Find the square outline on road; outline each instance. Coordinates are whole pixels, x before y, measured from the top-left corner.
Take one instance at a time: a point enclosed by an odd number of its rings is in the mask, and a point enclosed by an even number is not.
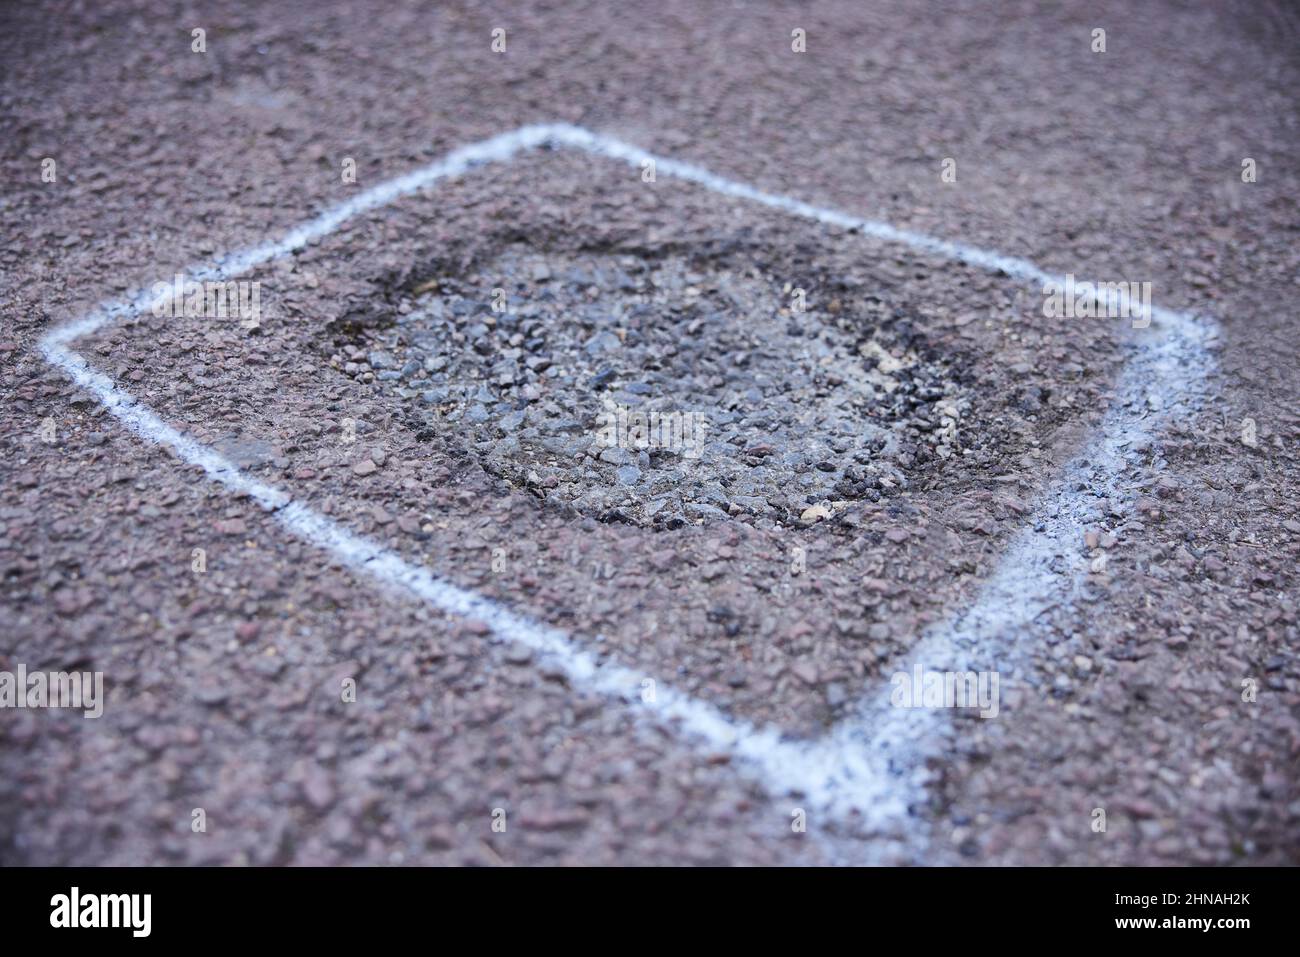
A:
[[[345,566],[402,589],[449,614],[480,619],[502,638],[523,644],[568,675],[575,689],[616,698],[680,732],[686,740],[730,755],[774,796],[797,792],[810,804],[876,832],[901,823],[924,793],[925,761],[943,754],[946,725],[938,711],[891,708],[884,693],[814,741],[788,741],[779,729],[737,721],[712,705],[658,684],[649,701],[640,693],[646,674],[612,663],[600,664],[559,629],[537,622],[438,577],[325,517],[276,487],[247,476],[220,454],[170,425],[68,346],[70,341],[148,309],[149,295],[141,291],[49,332],[40,342],[41,353],[140,437],[203,469],[210,479],[251,498],[301,540],[333,553]],[[1133,344],[1106,420],[1037,506],[972,605],[918,640],[911,657],[958,666],[976,655],[1017,663],[1016,640],[1032,634],[1034,619],[1051,604],[1078,594],[1084,572],[1081,561],[1058,562],[1102,487],[1121,503],[1129,497],[1118,479],[1139,460],[1129,448],[1153,434],[1158,417],[1146,411],[1195,404],[1212,363],[1206,347],[1216,328],[1212,319],[1154,307],[1152,333]],[[542,146],[575,148],[637,167],[650,160],[658,173],[687,181],[719,193],[1026,281],[1064,282],[1028,261],[898,228],[728,180],[689,163],[662,157],[621,141],[568,124],[529,125],[459,148],[424,167],[379,184],[299,225],[278,241],[219,256],[209,264],[183,270],[194,281],[225,281],[304,247],[359,213],[382,207],[435,183]]]

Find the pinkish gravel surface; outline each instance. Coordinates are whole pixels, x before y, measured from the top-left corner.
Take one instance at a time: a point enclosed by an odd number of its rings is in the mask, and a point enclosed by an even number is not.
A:
[[[1247,864],[1300,862],[1299,516],[1297,114],[1300,20],[1281,4],[988,4],[665,5],[646,13],[603,6],[276,4],[272,7],[72,4],[0,14],[0,266],[0,671],[102,671],[108,696],[100,719],[62,710],[0,709],[0,864],[818,864]],[[740,755],[653,720],[477,618],[452,615],[357,571],[168,450],[137,435],[42,355],[41,337],[129,290],[261,241],[462,146],[532,123],[572,123],[773,193],[1028,260],[1054,273],[1151,282],[1157,305],[1205,317],[1209,359],[1185,394],[1136,406],[1122,372],[1138,350],[1166,346],[1167,325],[1043,317],[1041,285],[977,268],[575,150],[533,149],[362,213],[308,246],[240,276],[260,284],[261,321],[132,315],[69,344],[164,421],[326,518],[457,587],[563,632],[604,666],[645,674],[744,726],[776,728],[793,747],[875,719],[862,709],[973,605],[969,659],[1004,675],[998,716],[943,718],[883,776],[903,809],[826,807],[755,772]],[[1025,567],[1025,592],[1050,584],[1028,621],[990,619],[979,602],[1017,541],[1061,531],[1063,545]],[[707,426],[698,446],[601,444],[601,414],[610,408],[697,415]],[[1113,466],[1088,443],[1125,416],[1144,425]]]

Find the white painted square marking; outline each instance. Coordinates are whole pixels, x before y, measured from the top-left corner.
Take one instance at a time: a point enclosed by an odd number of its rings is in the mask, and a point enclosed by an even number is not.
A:
[[[639,698],[643,673],[614,664],[601,665],[562,631],[509,610],[484,597],[443,580],[318,513],[280,489],[246,475],[224,456],[171,426],[69,347],[72,340],[149,309],[150,297],[144,291],[125,301],[106,303],[88,315],[51,331],[41,341],[42,354],[142,439],[165,447],[227,488],[249,496],[298,538],[334,554],[343,564],[410,593],[447,613],[481,619],[502,637],[530,647],[545,661],[563,669],[576,687],[619,699],[655,720],[679,727],[685,739],[729,754],[773,794],[802,793],[805,802],[841,816],[855,811],[867,827],[880,827],[905,817],[909,804],[923,796],[925,759],[939,755],[947,725],[939,711],[891,708],[885,689],[816,742],[787,741],[779,729],[733,720],[714,706],[659,684],[653,703]],[[1083,561],[1068,558],[1094,494],[1074,491],[1084,477],[1119,503],[1127,499],[1117,480],[1138,459],[1129,449],[1155,431],[1157,409],[1165,414],[1195,402],[1212,363],[1206,345],[1217,329],[1214,320],[1156,307],[1151,325],[1134,343],[1103,424],[1034,509],[1024,531],[1017,534],[971,607],[919,638],[912,659],[961,671],[973,659],[1015,668],[1017,640],[1031,638],[1034,619],[1050,605],[1072,598],[1081,587]],[[531,125],[455,150],[442,159],[381,184],[297,226],[281,239],[183,271],[197,281],[229,280],[258,265],[278,259],[337,229],[344,221],[479,166],[505,162],[541,145],[574,148],[638,167],[651,159],[658,173],[691,182],[716,192],[1023,280],[1065,282],[1025,260],[921,234],[761,190],[573,125]],[[1054,561],[1066,555],[1064,572]]]

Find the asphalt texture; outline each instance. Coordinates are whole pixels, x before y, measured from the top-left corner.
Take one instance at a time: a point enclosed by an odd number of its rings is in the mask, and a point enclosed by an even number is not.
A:
[[[0,27],[0,672],[103,672],[103,716],[62,709],[0,709],[0,862],[7,864],[1255,864],[1300,862],[1300,515],[1297,157],[1300,17],[1284,3],[854,3],[714,5],[280,3],[262,7],[104,2],[5,7]],[[1151,433],[1126,452],[1116,480],[1078,479],[1086,519],[1068,515],[1069,546],[1045,557],[1062,595],[970,655],[1004,676],[997,717],[952,714],[886,785],[906,797],[903,811],[831,808],[752,772],[743,759],[594,691],[546,656],[358,572],[162,447],[133,433],[41,353],[42,336],[133,290],[265,239],[468,144],[535,123],[571,123],[781,196],[1030,261],[1054,274],[1149,283],[1158,306],[1206,318],[1208,360],[1192,390],[1140,412]],[[570,636],[575,646],[796,744],[823,740],[913,666],[920,641],[969,608],[1126,396],[1122,374],[1136,347],[1168,333],[1115,318],[1046,317],[1042,286],[575,150],[539,148],[363,212],[300,251],[256,267],[261,319],[132,315],[69,344],[166,422],[322,515],[454,585]]]

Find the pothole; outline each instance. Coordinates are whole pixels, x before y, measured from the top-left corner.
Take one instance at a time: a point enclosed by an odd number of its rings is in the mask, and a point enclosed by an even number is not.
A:
[[[824,519],[854,500],[876,501],[907,488],[916,470],[962,452],[962,418],[971,403],[954,357],[932,349],[906,318],[869,296],[815,299],[761,270],[695,264],[679,253],[653,257],[596,253],[548,253],[516,246],[473,277],[431,277],[414,285],[419,293],[387,329],[370,329],[336,356],[346,373],[381,386],[406,404],[412,425],[424,436],[459,442],[487,471],[547,502],[599,519],[661,527],[761,515],[792,522]]]

